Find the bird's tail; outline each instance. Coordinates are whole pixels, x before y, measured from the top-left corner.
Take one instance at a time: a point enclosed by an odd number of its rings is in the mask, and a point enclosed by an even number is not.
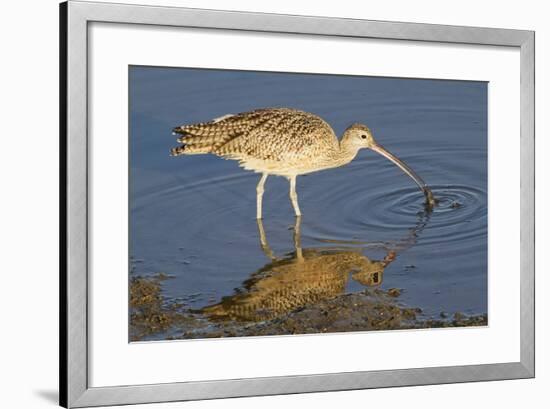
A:
[[[177,142],[182,144],[175,148],[171,149],[171,155],[175,156],[214,153],[216,149],[220,147],[233,138],[238,135],[222,126],[216,122],[208,122],[177,127],[173,129],[173,134],[178,136]]]
[[[189,155],[198,154],[206,154],[211,152],[214,144],[208,143],[208,140],[201,140],[204,138],[200,135],[194,135],[186,130],[186,127],[181,127],[177,127],[173,129],[173,134],[179,136],[177,142],[181,144],[180,146],[171,149],[170,152],[171,156]]]
[[[204,154],[211,153],[212,150],[211,147],[206,146],[202,146],[183,144],[170,150],[170,155],[173,156],[187,155]]]

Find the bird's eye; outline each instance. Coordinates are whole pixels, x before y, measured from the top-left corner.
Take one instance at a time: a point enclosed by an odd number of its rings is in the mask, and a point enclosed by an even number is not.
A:
[[[362,139],[367,139],[367,135],[364,134],[362,135],[361,136]]]

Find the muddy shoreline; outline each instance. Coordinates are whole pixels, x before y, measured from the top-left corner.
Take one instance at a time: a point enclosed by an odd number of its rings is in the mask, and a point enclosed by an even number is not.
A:
[[[153,276],[133,277],[130,282],[130,341],[138,341],[256,336],[324,333],[344,332],[433,328],[482,326],[487,326],[487,314],[469,315],[459,312],[448,314],[442,312],[438,318],[425,316],[420,308],[403,305],[399,300],[402,290],[395,288],[384,290],[378,288],[339,295],[314,304],[301,307],[277,317],[257,322],[250,322],[231,319],[223,320],[210,318],[183,305],[163,297],[161,293],[162,283],[170,277],[161,273]]]

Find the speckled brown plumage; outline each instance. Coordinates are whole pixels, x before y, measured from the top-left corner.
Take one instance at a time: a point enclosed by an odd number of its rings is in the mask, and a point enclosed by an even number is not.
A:
[[[314,169],[313,160],[318,159],[330,158],[339,151],[339,143],[331,127],[319,117],[313,114],[289,108],[268,108],[242,113],[203,123],[187,125],[175,128],[174,132],[181,135],[177,140],[183,145],[172,150],[172,155],[199,154],[211,153],[224,158],[237,160],[247,169],[284,175],[304,173],[307,169]]]

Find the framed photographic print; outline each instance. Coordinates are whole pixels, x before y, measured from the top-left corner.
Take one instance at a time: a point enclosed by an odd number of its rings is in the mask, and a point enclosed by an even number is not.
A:
[[[61,327],[60,405],[82,407],[534,377],[534,32],[526,31],[70,1],[61,5]]]

